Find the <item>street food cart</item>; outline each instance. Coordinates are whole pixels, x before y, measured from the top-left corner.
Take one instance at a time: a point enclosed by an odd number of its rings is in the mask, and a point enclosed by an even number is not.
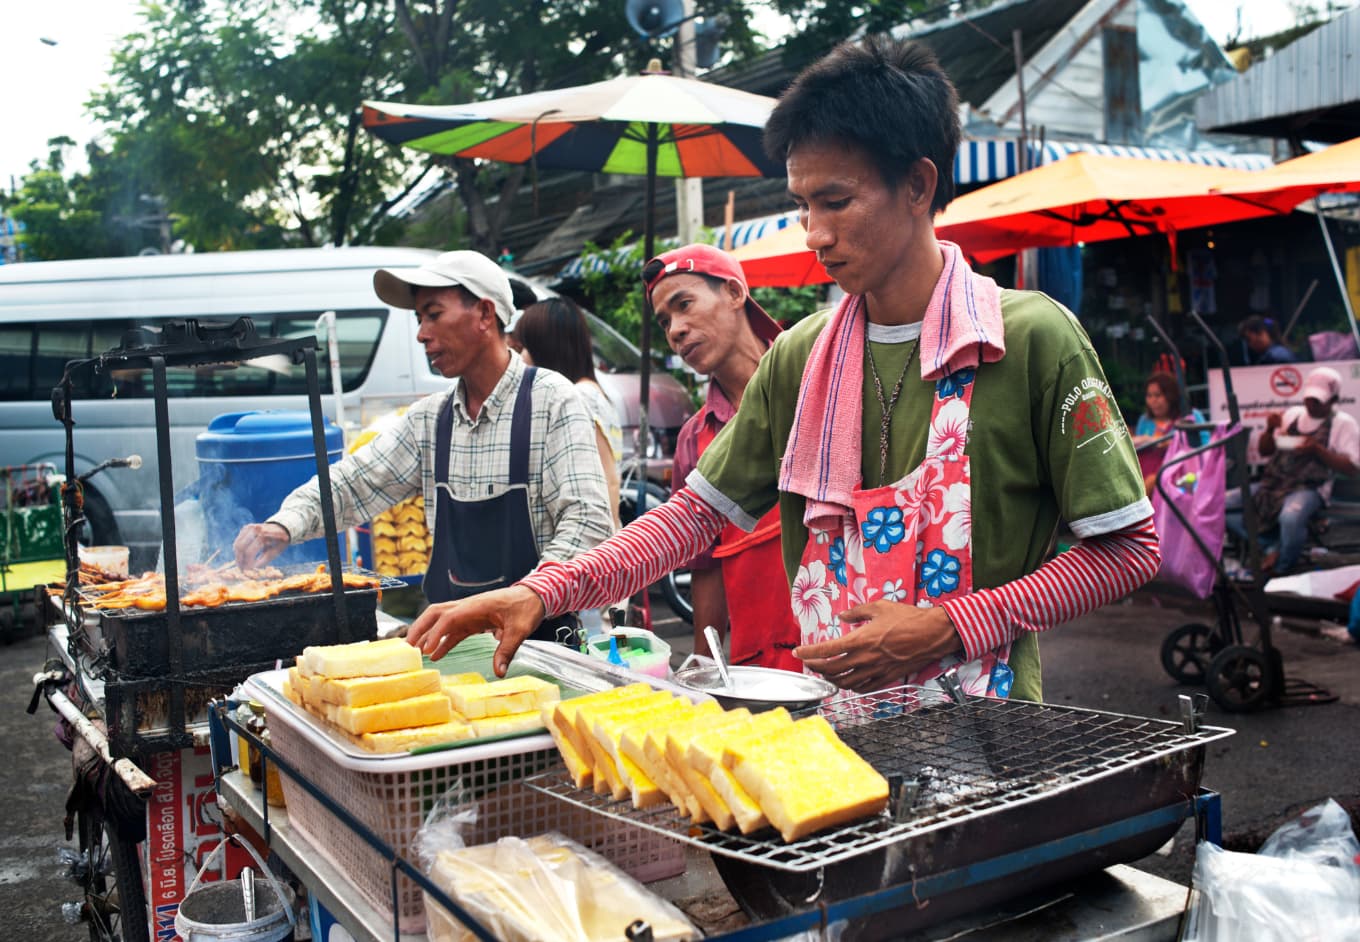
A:
[[[89,363],[94,368],[146,366],[155,378],[165,557],[161,607],[109,609],[99,588],[81,587],[75,545],[67,541],[67,584],[46,600],[56,659],[35,680],[87,752],[79,767],[102,774],[75,816],[88,864],[87,910],[94,938],[170,938],[199,878],[252,884],[289,873],[309,899],[314,938],[415,941],[424,938],[427,897],[461,921],[473,938],[496,938],[424,873],[412,844],[430,808],[452,793],[479,812],[471,843],[560,832],[670,899],[730,899],[746,924],[734,929],[691,916],[712,938],[773,939],[826,930],[866,939],[1045,921],[1044,938],[1092,939],[1115,923],[1171,939],[1185,889],[1120,866],[1156,850],[1190,818],[1208,839],[1218,839],[1218,798],[1199,789],[1207,745],[1231,731],[1202,725],[1196,705],[1184,697],[1179,721],[1155,720],[1052,705],[967,698],[946,687],[910,688],[812,705],[848,746],[888,780],[892,797],[883,813],[787,842],[771,829],[743,835],[693,825],[669,805],[642,809],[574,786],[551,738],[537,731],[468,741],[453,749],[359,755],[280,695],[280,663],[305,647],[374,637],[378,583],[333,579],[317,591],[208,606],[185,602],[193,587],[177,565],[168,441],[166,365],[208,365],[281,352],[307,367],[330,572],[342,572],[325,460],[312,341],[264,341],[239,321],[231,326],[186,325],[172,336],[141,336]],[[706,695],[555,646],[528,642],[511,667],[552,680],[565,698],[638,682],[694,698]],[[490,639],[477,636],[439,665],[449,670],[475,659],[489,677]],[[269,739],[241,720],[234,697],[263,704]],[[271,852],[281,874],[258,873],[243,846],[257,842]],[[260,789],[241,768],[241,743],[259,762]],[[277,773],[286,808],[270,806],[270,768]],[[71,436],[69,391],[54,402]],[[628,938],[650,938],[649,925],[628,925]],[[75,499],[67,503],[69,535],[81,512]],[[227,830],[239,833],[219,861]]]
[[[73,752],[74,784],[68,802],[67,837],[78,838],[85,898],[81,914],[93,938],[132,941],[173,936],[175,914],[194,877],[222,838],[206,739],[209,707],[247,677],[306,646],[362,639],[374,635],[380,580],[328,577],[342,571],[327,470],[314,338],[284,339],[260,337],[247,317],[228,322],[171,321],[159,328],[134,328],[114,350],[68,363],[62,382],[53,392],[53,411],[66,433],[66,475],[61,494],[65,583],[41,593],[38,609],[55,655],[36,676],[31,713],[44,696],[62,718],[59,735]],[[168,370],[225,368],[260,357],[282,357],[306,373],[326,529],[327,572],[267,575],[263,580],[228,579],[228,566],[179,566],[171,459]],[[149,574],[112,583],[83,571],[78,542],[84,515],[80,482],[74,472],[75,384],[93,372],[150,371],[153,382],[165,575]],[[218,878],[234,877],[249,858],[238,848],[213,863]],[[251,596],[238,591],[247,580],[256,583]],[[298,574],[308,581],[306,588],[288,581]]]
[[[886,938],[1017,918],[1037,905],[1052,923],[1044,938],[1089,938],[1097,910],[1106,932],[1114,924],[1161,926],[1147,937],[1173,939],[1186,889],[1120,865],[1160,848],[1191,817],[1209,839],[1218,839],[1217,798],[1199,790],[1206,744],[1231,732],[1202,725],[1188,697],[1181,721],[1153,720],[1058,706],[960,697],[936,688],[899,688],[876,697],[867,714],[851,698],[812,708],[833,722],[844,741],[888,778],[893,793],[887,812],[786,844],[774,830],[742,835],[694,825],[670,806],[634,810],[632,804],[575,787],[543,733],[419,756],[360,757],[320,729],[307,730],[305,715],[276,691],[278,671],[252,677],[244,690],[270,713],[271,745],[258,742],[223,703],[214,710],[214,762],[221,797],[305,886],[325,924],[337,923],[354,939],[422,940],[426,895],[463,920],[473,938],[495,938],[426,877],[412,846],[422,818],[446,788],[456,788],[482,811],[469,844],[558,830],[650,884],[659,895],[681,900],[731,898],[748,924],[709,937],[773,940],[844,923],[845,938]],[[547,644],[527,642],[512,667],[559,680],[565,694],[644,679],[627,671]],[[245,736],[280,773],[287,809],[280,811],[231,764],[232,736]]]

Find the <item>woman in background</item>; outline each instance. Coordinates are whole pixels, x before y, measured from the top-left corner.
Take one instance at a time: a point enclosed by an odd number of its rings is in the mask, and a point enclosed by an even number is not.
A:
[[[613,510],[615,529],[619,528],[620,477],[618,463],[622,456],[622,432],[616,407],[596,381],[591,335],[585,316],[576,304],[567,298],[555,297],[526,306],[516,322],[510,338],[511,346],[519,349],[526,364],[553,370],[561,374],[574,383],[595,423],[596,440]]]
[[[1169,436],[1175,424],[1181,417],[1181,391],[1176,378],[1170,372],[1158,371],[1149,376],[1145,390],[1145,412],[1139,419],[1134,430],[1133,443],[1137,451],[1146,489],[1150,495],[1155,487],[1157,472],[1163,463],[1170,440]],[[1192,409],[1189,418],[1196,422],[1204,421],[1199,413]],[[1198,445],[1202,436],[1197,435],[1194,440]]]

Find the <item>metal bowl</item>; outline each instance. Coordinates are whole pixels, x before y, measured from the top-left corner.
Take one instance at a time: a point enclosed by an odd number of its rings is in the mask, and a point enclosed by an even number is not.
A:
[[[726,690],[716,667],[709,665],[694,665],[678,670],[674,678],[678,684],[708,694],[726,708],[744,707],[756,713],[782,706],[791,711],[814,707],[838,691],[837,687],[826,680],[810,675],[775,669],[741,665],[728,667],[733,687]]]

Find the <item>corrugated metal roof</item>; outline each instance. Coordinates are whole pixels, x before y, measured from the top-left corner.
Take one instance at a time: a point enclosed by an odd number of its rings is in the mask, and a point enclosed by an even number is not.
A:
[[[1360,9],[1353,9],[1281,50],[1233,80],[1201,96],[1195,103],[1195,114],[1202,128],[1224,132],[1338,142],[1360,134]]]

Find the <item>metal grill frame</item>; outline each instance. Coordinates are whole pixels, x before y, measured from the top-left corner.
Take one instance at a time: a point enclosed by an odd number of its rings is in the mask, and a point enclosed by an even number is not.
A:
[[[1052,797],[1234,734],[1234,730],[1203,725],[1190,732],[1183,723],[1052,704],[970,697],[958,704],[936,688],[902,687],[861,697],[846,698],[815,710],[828,719],[849,745],[889,780],[898,805],[907,804],[905,812],[893,807],[872,819],[832,829],[786,845],[772,830],[748,836],[720,831],[711,825],[693,825],[672,805],[636,810],[629,803],[576,788],[564,771],[548,772],[526,780],[528,786],[579,807],[662,833],[701,849],[750,863],[796,873],[815,871],[933,831]],[[989,766],[1001,758],[1004,774],[961,761],[947,733],[964,724],[977,726],[991,740]],[[911,788],[910,766],[933,774],[922,777],[946,789]]]
[[[81,610],[102,619],[130,619],[163,616],[165,609],[141,609],[134,606],[122,608],[100,608],[97,604],[102,595],[96,591],[98,584],[77,587],[76,593],[81,603]],[[321,593],[290,592],[257,601],[225,602],[216,606],[183,606],[182,610],[189,613],[212,609],[248,612],[259,607],[316,596]],[[358,587],[345,587],[345,593],[357,593],[405,588],[406,584],[396,577],[385,575],[359,567],[347,566],[343,568],[343,575],[361,575],[377,580],[377,585]],[[314,563],[304,563],[282,569],[283,578],[316,571]]]

